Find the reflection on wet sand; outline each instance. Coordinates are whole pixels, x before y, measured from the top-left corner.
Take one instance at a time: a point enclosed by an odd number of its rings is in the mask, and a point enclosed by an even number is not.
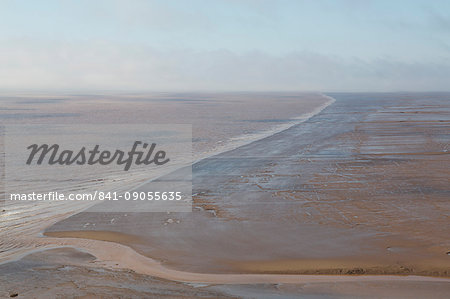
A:
[[[445,298],[450,290],[448,253],[449,193],[448,184],[449,94],[334,94],[336,103],[301,125],[231,151],[200,161],[194,165],[194,187],[195,201],[192,213],[80,213],[67,218],[78,210],[72,207],[4,205],[0,230],[0,296],[49,297],[85,296],[128,297],[191,297],[220,298],[237,297],[252,298],[266,296],[317,298],[335,298],[339,296],[359,296],[425,298]],[[233,105],[215,98],[206,110],[216,107],[214,118],[202,117],[197,125],[202,129],[194,139],[194,147],[206,149],[225,136],[233,136],[249,124],[256,127],[272,125],[297,114],[309,97],[291,98],[286,96],[278,96],[278,101],[288,98],[284,110],[259,111],[252,121],[238,122],[236,126],[220,126],[232,123],[233,110],[219,118],[224,106],[246,112],[242,117],[248,119],[256,102],[241,101],[234,96]],[[120,123],[127,118],[116,113],[139,106],[136,119],[144,120],[156,102],[145,98],[130,105],[119,99],[105,99],[54,102],[22,112],[5,120],[21,117],[23,122],[45,121],[64,122],[96,120],[102,122],[109,117]],[[168,111],[180,104],[189,110],[191,102],[170,101],[176,105],[170,108],[162,102],[159,108]],[[55,222],[45,233],[46,237],[39,237],[38,232]],[[4,113],[14,114],[20,103]],[[220,134],[207,134],[211,127]],[[212,127],[201,124],[213,121]],[[393,276],[369,274],[403,274]],[[441,277],[410,276],[416,274]],[[268,107],[269,95],[263,107]],[[102,115],[100,107],[107,107]]]
[[[193,124],[193,144],[194,158],[199,159],[257,139],[298,123],[319,111],[330,102],[330,98],[320,94],[280,92],[282,93],[144,93],[122,94],[64,94],[58,95],[36,94],[0,94],[0,120],[2,125],[17,124],[169,124]],[[37,248],[33,237],[54,223],[86,208],[86,206],[75,203],[60,202],[44,203],[29,203],[1,200],[0,205],[0,263]],[[102,178],[91,180],[87,178],[73,179],[71,191],[83,192],[88,189],[113,191],[116,187],[128,190],[152,178],[147,172],[128,172],[120,171],[108,172],[104,170]],[[0,125],[0,169],[5,170],[4,158],[4,127]],[[4,197],[4,173],[0,171],[0,200]],[[9,179],[7,184],[12,184],[20,190],[26,183]],[[49,181],[39,186],[46,191],[52,190],[54,182]],[[95,222],[83,224],[83,229],[88,226],[94,226]]]
[[[259,273],[384,274],[414,274],[438,276],[449,276],[450,260],[446,253],[450,250],[449,235],[449,178],[450,107],[449,94],[441,93],[419,94],[333,94],[337,102],[302,124],[247,145],[200,161],[193,166],[193,179],[194,207],[192,213],[164,213],[132,214],[80,213],[58,223],[46,231],[48,235],[64,237],[64,231],[95,231],[101,234],[112,231],[139,236],[139,242],[124,242],[120,239],[112,240],[129,245],[140,253],[161,261],[167,266],[185,271],[215,273]],[[93,232],[78,237],[100,239]],[[95,227],[84,228],[85,223],[95,223]]]

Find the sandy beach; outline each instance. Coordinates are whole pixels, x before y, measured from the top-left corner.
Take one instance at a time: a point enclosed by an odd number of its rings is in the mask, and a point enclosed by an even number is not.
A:
[[[450,0],[311,1],[199,0],[76,1],[1,1],[0,28],[0,298],[113,299],[169,298],[316,299],[399,299],[450,299]]]
[[[121,233],[120,237],[106,239],[128,245],[142,254],[161,261],[167,266],[186,271],[213,273],[370,274],[409,274],[439,276],[449,276],[450,261],[447,254],[449,243],[444,236],[448,235],[448,163],[448,126],[449,108],[445,95],[408,95],[366,95],[336,95],[337,102],[307,121],[282,132],[230,151],[203,160],[193,165],[193,182],[194,204],[193,213],[116,214],[80,213],[54,225],[45,232],[50,236],[86,237],[105,241],[105,231]],[[122,234],[138,236],[138,242],[129,242]],[[83,225],[94,222],[95,228],[83,229]],[[366,105],[354,105],[354,99],[365,101]],[[434,107],[440,108],[433,113]]]
[[[21,235],[1,239],[7,247],[9,239],[14,238],[15,249],[2,252],[2,267],[9,267],[8,275],[23,275],[22,265],[37,254],[41,263],[49,263],[54,250],[69,251],[62,262],[57,261],[49,268],[73,265],[79,271],[101,268],[116,274],[109,281],[119,280],[130,269],[135,276],[157,277],[181,292],[192,292],[190,296],[197,296],[202,291],[206,297],[256,297],[262,284],[272,286],[269,293],[287,297],[296,295],[329,297],[364,291],[375,296],[384,294],[386,284],[397,290],[397,296],[425,296],[433,292],[438,298],[450,289],[449,228],[448,154],[450,115],[448,94],[409,94],[330,94],[336,101],[319,113],[301,123],[289,125],[287,129],[239,147],[200,160],[193,165],[193,187],[194,201],[192,213],[102,213],[85,211],[50,214],[47,219],[20,228]],[[78,249],[88,255],[85,259],[75,258]],[[156,281],[145,285],[153,291]],[[176,172],[157,180],[169,180]],[[321,289],[299,287],[313,284]],[[200,288],[185,284],[200,284]],[[422,285],[419,292],[413,286]],[[69,285],[59,291],[72,289]]]
[[[153,297],[164,298],[190,298],[194,297],[211,298],[270,298],[274,296],[282,298],[291,298],[300,296],[306,298],[376,297],[393,298],[420,298],[432,296],[436,298],[445,298],[448,291],[448,280],[437,278],[406,276],[408,277],[390,276],[359,276],[275,275],[213,275],[212,277],[201,275],[163,270],[155,264],[144,262],[143,267],[147,272],[157,276],[144,275],[134,271],[120,268],[123,264],[111,263],[98,263],[98,258],[85,251],[80,251],[71,247],[60,247],[55,249],[42,250],[32,253],[17,261],[0,265],[0,271],[5,274],[0,276],[0,296],[5,298],[17,296],[27,298],[101,298],[108,297],[131,298]],[[218,281],[222,283],[195,283],[177,282],[172,279],[179,278],[184,280],[188,277],[197,280]],[[93,241],[83,242],[77,241],[77,245],[91,250],[94,246],[86,246]],[[119,253],[115,248],[121,245],[108,245],[112,252]],[[131,253],[134,263],[141,260]],[[120,253],[122,257],[129,249],[125,247]],[[169,280],[156,277],[158,276],[170,277]],[[284,281],[288,283],[273,283],[273,281]],[[116,256],[116,260],[127,260]],[[63,243],[71,243],[66,239]],[[107,256],[100,254],[103,259]]]

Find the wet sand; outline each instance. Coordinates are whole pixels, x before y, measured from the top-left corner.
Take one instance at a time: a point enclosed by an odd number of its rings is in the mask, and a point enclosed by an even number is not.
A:
[[[145,275],[141,275],[129,270],[109,269],[95,265],[95,257],[85,252],[66,247],[35,252],[17,261],[0,265],[0,298],[8,298],[16,296],[18,298],[191,298],[195,297],[208,298],[232,298],[236,296],[227,295],[221,291],[209,290],[171,281],[155,278]]]
[[[54,94],[50,95],[22,94],[0,94],[0,120],[2,125],[15,124],[149,124],[165,124],[182,123],[193,124],[193,147],[195,160],[237,146],[268,135],[299,122],[329,103],[330,99],[320,94],[312,93],[289,93],[165,93],[123,94]],[[58,221],[78,212],[85,208],[76,203],[42,203],[34,204],[4,201],[0,200],[0,262],[34,249],[36,245],[33,237],[47,227]],[[111,188],[124,188],[128,190],[152,178],[148,173],[129,173],[120,170],[113,173],[106,173],[96,181],[78,179],[73,182],[79,192],[91,189],[95,183],[96,190]],[[1,153],[4,152],[3,127],[0,126],[0,168],[5,169]],[[4,181],[0,179],[0,199],[4,197]],[[41,188],[52,189],[54,185],[50,182]],[[23,184],[27,182],[10,182],[7,184]]]
[[[62,237],[75,235],[66,231],[98,231],[89,235],[78,232],[78,237],[101,240],[105,230],[138,236],[139,242],[126,242],[119,238],[112,240],[131,247],[139,253],[162,262],[164,266],[182,271],[199,273],[330,274],[398,274],[440,276],[448,277],[450,268],[449,247],[449,214],[450,208],[448,182],[450,102],[447,94],[335,94],[336,103],[305,122],[282,132],[228,152],[201,161],[193,165],[194,209],[192,213],[109,214],[105,213],[80,213],[62,221],[48,229],[46,234]],[[87,223],[95,223],[95,229],[82,227]]]
[[[304,123],[258,141],[200,161],[193,165],[193,184],[194,204],[192,213],[101,213],[83,212],[58,222],[44,232],[46,236],[29,241],[39,248],[70,246],[82,249],[96,257],[93,265],[119,272],[130,268],[137,273],[178,281],[209,284],[204,290],[215,290],[217,297],[226,296],[249,297],[278,295],[288,297],[301,295],[323,298],[333,298],[337,296],[429,297],[444,298],[449,289],[450,264],[449,221],[450,210],[448,181],[450,112],[450,94],[332,94],[338,101]]]
[[[226,280],[227,284],[195,283],[182,283],[173,281],[174,277],[168,280],[155,277],[120,268],[120,264],[110,262],[109,266],[88,253],[71,247],[65,247],[36,251],[19,260],[0,265],[0,272],[5,274],[0,276],[0,296],[7,298],[13,296],[28,298],[187,298],[296,298],[300,297],[305,298],[368,298],[445,298],[450,290],[450,283],[444,279],[418,277],[362,276],[319,276],[315,275],[296,277],[292,275],[252,275],[228,275],[212,275],[208,280]],[[294,283],[272,283],[272,279]],[[135,262],[139,262],[139,258],[131,257]],[[148,267],[144,266],[147,271],[156,267]],[[123,255],[118,260],[124,261]],[[131,250],[127,246],[123,250]],[[199,274],[205,278],[209,276]],[[118,246],[113,244],[112,249]],[[88,242],[99,242],[86,240]]]

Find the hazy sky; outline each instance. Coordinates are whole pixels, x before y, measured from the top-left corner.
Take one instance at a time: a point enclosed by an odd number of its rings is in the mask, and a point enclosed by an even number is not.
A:
[[[116,1],[112,0],[40,1],[0,0],[0,89],[113,90],[302,90],[343,91],[450,90],[450,1],[424,1],[408,0],[370,1],[366,0],[320,1],[244,0]]]

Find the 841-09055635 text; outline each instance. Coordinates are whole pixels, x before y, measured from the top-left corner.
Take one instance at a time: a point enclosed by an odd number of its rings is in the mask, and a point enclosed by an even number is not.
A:
[[[103,201],[115,201],[119,200],[134,201],[175,201],[179,201],[183,199],[183,193],[179,191],[161,191],[137,192],[139,191],[121,193],[117,192],[107,192],[97,191],[90,193],[70,193],[66,194],[61,192],[52,192],[45,193],[11,193],[9,197],[10,200],[19,201],[92,201],[96,200]]]

